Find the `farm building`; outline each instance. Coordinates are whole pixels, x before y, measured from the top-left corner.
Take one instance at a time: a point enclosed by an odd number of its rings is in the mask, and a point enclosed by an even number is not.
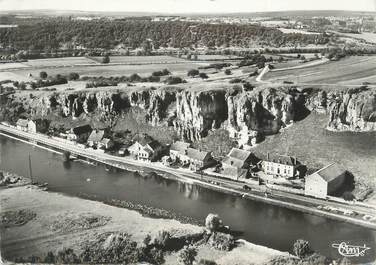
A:
[[[311,196],[319,198],[326,198],[327,195],[332,195],[344,184],[347,172],[346,170],[336,163],[334,163],[329,165],[306,177],[305,182],[305,195]]]
[[[279,155],[270,155],[268,152],[267,157],[267,159],[262,163],[262,167],[265,173],[271,175],[279,176],[287,178],[295,177],[297,172],[298,165],[296,160],[297,159],[289,156]]]
[[[233,179],[246,178],[248,171],[249,167],[253,164],[256,164],[257,160],[256,158],[251,152],[244,150],[236,148],[232,148],[230,152],[222,162],[223,172],[224,175]]]
[[[88,138],[92,131],[92,129],[90,125],[86,124],[87,125],[82,125],[74,127],[70,129],[68,134],[67,137],[68,140],[75,141],[79,143],[83,143],[87,141]]]
[[[211,152],[207,152],[199,150],[192,148],[188,148],[187,151],[187,156],[189,160],[189,166],[190,170],[195,171],[201,170],[211,165],[214,162]]]
[[[173,143],[170,148],[170,157],[172,161],[179,161],[184,163],[188,162],[189,159],[187,155],[188,149],[190,146],[190,144],[185,142],[179,141],[177,141]]]

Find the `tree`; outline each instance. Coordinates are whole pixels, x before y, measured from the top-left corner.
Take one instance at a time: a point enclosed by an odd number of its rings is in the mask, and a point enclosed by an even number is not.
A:
[[[221,221],[220,217],[216,214],[209,213],[205,220],[205,226],[209,231],[213,232],[217,231],[221,228],[222,224],[222,219]]]
[[[350,191],[345,191],[342,196],[344,200],[348,201],[352,201],[356,198],[355,197]]]
[[[197,263],[200,265],[216,265],[218,264],[214,261],[203,259],[199,259],[201,260]]]
[[[80,76],[79,75],[78,73],[73,72],[68,75],[68,80],[78,80]]]
[[[185,246],[179,253],[178,258],[178,262],[184,265],[192,265],[195,260],[195,258],[197,255],[197,250],[194,248],[189,246]]]
[[[224,73],[227,75],[231,75],[232,73],[230,69],[226,69]]]
[[[200,74],[199,70],[195,69],[192,69],[188,71],[187,75],[191,77],[194,77]]]
[[[102,59],[102,63],[105,64],[106,64],[110,63],[110,59],[109,55],[105,55]]]
[[[39,73],[40,78],[42,79],[46,79],[48,76],[48,74],[44,71],[43,71]]]
[[[300,258],[304,258],[305,257],[312,252],[308,241],[302,239],[298,239],[294,244],[293,246],[293,250],[294,254]]]
[[[201,73],[200,72],[199,77],[203,79],[208,79],[209,78],[207,74],[205,73]]]

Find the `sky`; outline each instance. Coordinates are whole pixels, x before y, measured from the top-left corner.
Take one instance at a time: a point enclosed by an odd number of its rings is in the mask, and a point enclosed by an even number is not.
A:
[[[376,11],[376,0],[0,0],[0,10],[20,10],[45,9],[68,10],[97,11],[145,12],[176,13],[219,13],[242,12],[259,12],[274,11],[297,10],[340,10],[363,11]]]

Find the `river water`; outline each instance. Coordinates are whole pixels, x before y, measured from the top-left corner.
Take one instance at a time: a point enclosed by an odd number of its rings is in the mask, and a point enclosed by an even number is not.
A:
[[[291,251],[293,242],[297,239],[301,238],[309,241],[313,249],[327,256],[339,257],[337,249],[333,248],[331,244],[343,242],[370,247],[362,261],[369,261],[375,259],[375,245],[376,231],[349,224],[266,204],[211,190],[198,186],[160,177],[144,178],[132,172],[108,172],[103,165],[95,166],[80,162],[63,163],[61,155],[21,142],[0,135],[0,169],[27,176],[29,176],[28,155],[31,154],[33,177],[39,182],[48,182],[50,191],[56,191],[75,196],[81,193],[97,196],[98,199],[115,199],[124,200],[164,209],[200,220],[204,220],[208,213],[218,213],[226,225],[241,233],[240,237],[254,243],[284,251]]]

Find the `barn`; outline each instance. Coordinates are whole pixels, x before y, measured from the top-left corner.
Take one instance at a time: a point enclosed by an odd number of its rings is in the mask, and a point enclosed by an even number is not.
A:
[[[320,198],[326,198],[327,195],[332,195],[344,184],[347,172],[343,167],[336,163],[333,163],[325,167],[306,177],[305,182],[305,195]]]

